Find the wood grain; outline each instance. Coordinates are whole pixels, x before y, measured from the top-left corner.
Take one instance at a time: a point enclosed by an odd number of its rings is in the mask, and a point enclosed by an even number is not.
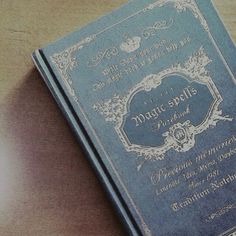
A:
[[[119,222],[92,169],[84,156],[71,131],[32,63],[30,55],[33,50],[65,34],[122,4],[126,0],[66,0],[45,1],[31,0],[0,0],[0,114],[0,235],[6,236],[17,235],[67,235],[77,235],[120,236],[126,234]],[[236,41],[236,0],[216,0],[215,3],[225,24]]]

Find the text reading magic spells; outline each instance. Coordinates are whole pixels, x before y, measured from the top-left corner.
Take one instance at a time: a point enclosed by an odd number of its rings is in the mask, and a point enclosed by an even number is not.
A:
[[[179,106],[181,103],[185,102],[190,99],[194,96],[198,94],[198,93],[197,89],[192,86],[186,86],[179,95],[170,99],[166,104],[163,104],[163,103],[156,106],[152,109],[144,113],[140,113],[135,116],[134,116],[130,119],[133,120],[135,122],[136,126],[137,127],[145,123],[150,120],[154,120],[158,119],[160,115],[170,109],[172,109]]]

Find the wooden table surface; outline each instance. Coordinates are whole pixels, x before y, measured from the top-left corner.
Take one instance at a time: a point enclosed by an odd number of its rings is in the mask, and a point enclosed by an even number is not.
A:
[[[82,152],[66,122],[45,85],[42,81],[31,60],[30,55],[33,50],[92,20],[125,2],[125,0],[46,0],[42,1],[34,0],[0,0],[0,235],[6,236],[15,235],[37,235],[41,236],[52,235],[80,235],[115,236],[126,235],[91,167]],[[232,37],[236,40],[236,0],[215,0],[216,5]]]

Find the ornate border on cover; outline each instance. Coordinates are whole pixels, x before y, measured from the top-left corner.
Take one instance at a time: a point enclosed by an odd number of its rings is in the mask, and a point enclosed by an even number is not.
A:
[[[66,49],[59,53],[56,53],[51,56],[51,60],[56,66],[67,89],[69,93],[73,98],[76,102],[78,102],[78,98],[74,89],[72,85],[73,83],[70,77],[70,71],[72,71],[75,66],[79,64],[77,59],[74,55],[75,52],[80,50],[86,45],[95,40],[96,36],[95,34],[94,34],[80,41],[76,44]]]
[[[152,4],[151,4],[146,8],[131,15],[117,23],[108,27],[101,31],[82,40],[76,44],[69,48],[65,49],[59,53],[53,54],[50,58],[54,64],[60,75],[69,93],[73,99],[78,105],[81,108],[78,98],[73,88],[72,80],[71,80],[69,75],[70,71],[74,68],[77,63],[73,57],[73,53],[87,45],[91,42],[100,34],[101,34],[110,28],[138,14],[155,8],[154,4],[162,3],[160,4],[163,5],[169,2],[174,3],[178,11],[185,11],[187,8],[191,10],[193,14],[196,18],[200,19],[200,22],[209,35],[209,37],[216,48],[224,64],[228,70],[234,81],[235,80],[234,76],[231,71],[227,64],[214,39],[211,34],[206,21],[199,10],[197,5],[194,0],[159,0]],[[141,214],[136,208],[136,206],[133,202],[133,200],[127,191],[126,187],[123,182],[112,163],[112,162],[107,155],[107,158],[115,172],[122,185],[134,208],[142,223],[143,229],[146,236],[151,236],[152,234],[148,227],[145,223]],[[95,131],[93,130],[96,138],[98,139]],[[85,114],[84,113],[85,119],[87,119]],[[90,124],[89,119],[87,124]],[[102,147],[103,148],[102,144],[98,141]]]
[[[154,9],[156,7],[161,7],[167,4],[168,3],[173,3],[178,12],[182,12],[187,10],[187,9],[191,10],[195,18],[199,19],[200,22],[204,29],[208,32],[209,32],[209,28],[206,21],[199,10],[199,9],[195,1],[196,0],[160,0],[153,3],[146,7],[143,11],[146,11]]]
[[[73,87],[73,82],[70,77],[70,73],[75,66],[79,64],[76,57],[74,57],[74,53],[80,50],[90,43],[96,39],[96,37],[104,32],[113,26],[111,26],[106,29],[83,39],[74,45],[58,53],[53,54],[50,58],[55,65],[69,93],[72,97],[75,102],[78,103],[79,99]],[[147,6],[147,7],[140,11],[128,17],[121,22],[140,13],[152,10],[157,7],[161,7],[169,3],[173,3],[178,12],[182,12],[190,9],[195,17],[199,20],[204,29],[209,33],[210,32],[206,21],[199,10],[195,0],[159,0]],[[100,52],[98,57],[95,59],[99,60],[107,54],[112,55],[117,55],[118,53],[117,48],[111,48],[107,50],[109,51]],[[96,60],[92,62],[96,64]]]
[[[173,149],[178,152],[186,152],[195,146],[195,136],[210,128],[215,126],[220,120],[229,121],[233,120],[227,116],[222,116],[222,111],[218,108],[223,99],[214,83],[205,68],[211,61],[206,54],[202,46],[199,50],[189,57],[187,61],[183,64],[176,64],[156,74],[152,74],[146,77],[134,87],[128,91],[127,95],[123,97],[116,95],[112,98],[95,104],[94,109],[105,117],[105,120],[113,123],[116,131],[126,150],[130,152],[134,152],[148,160],[163,160],[167,151]],[[130,143],[123,129],[123,122],[125,117],[129,111],[129,105],[134,95],[143,90],[145,91],[149,91],[158,87],[166,77],[174,74],[183,75],[188,78],[189,82],[196,81],[199,83],[207,85],[208,88],[214,98],[214,102],[211,107],[204,121],[198,126],[193,126],[189,120],[183,123],[177,123],[170,127],[168,131],[163,134],[165,144],[160,147],[148,147]],[[181,141],[176,138],[175,133],[176,131],[180,131],[185,134],[185,138]]]

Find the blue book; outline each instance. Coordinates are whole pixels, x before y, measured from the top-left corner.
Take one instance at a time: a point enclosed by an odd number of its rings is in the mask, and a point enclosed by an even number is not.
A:
[[[210,0],[133,0],[113,12],[82,28],[34,52],[33,59],[43,78],[78,138],[123,221],[129,234],[150,236],[163,235],[173,236],[204,235],[236,235],[236,89],[235,85],[236,63],[236,53],[235,46],[220,19]]]

